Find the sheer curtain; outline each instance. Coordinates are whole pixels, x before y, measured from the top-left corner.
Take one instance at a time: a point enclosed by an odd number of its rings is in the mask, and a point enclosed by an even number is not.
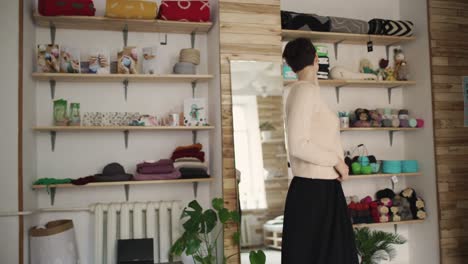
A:
[[[259,126],[259,121],[256,96],[233,96],[234,135],[235,161],[237,170],[240,171],[239,196],[242,210],[257,209],[262,209],[266,208],[266,198],[264,182],[264,178],[263,159],[261,141]]]

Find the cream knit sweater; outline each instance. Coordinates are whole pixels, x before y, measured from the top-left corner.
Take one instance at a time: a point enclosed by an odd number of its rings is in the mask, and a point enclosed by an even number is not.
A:
[[[343,151],[340,136],[339,120],[336,114],[332,112],[321,98],[320,91],[320,87],[313,82],[299,81],[287,86],[285,93],[285,120],[287,144],[291,167],[294,176],[317,179],[325,179],[332,180],[338,178],[339,174],[335,171],[334,167],[340,159],[343,160]]]

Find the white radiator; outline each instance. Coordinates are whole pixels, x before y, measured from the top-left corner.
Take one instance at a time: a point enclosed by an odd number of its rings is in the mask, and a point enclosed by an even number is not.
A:
[[[115,264],[117,261],[117,239],[126,239],[153,238],[154,244],[154,259],[155,263],[160,263],[169,262],[170,258],[170,250],[171,246],[180,236],[180,228],[179,221],[181,214],[181,202],[162,201],[160,202],[127,202],[121,203],[99,204],[93,205],[90,210],[94,212],[95,228],[95,247],[94,264]],[[174,261],[179,260],[175,257]]]

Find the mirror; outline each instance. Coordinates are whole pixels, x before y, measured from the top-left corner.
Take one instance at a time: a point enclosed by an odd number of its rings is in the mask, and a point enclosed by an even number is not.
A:
[[[231,75],[235,160],[237,174],[239,201],[241,212],[241,263],[249,263],[249,252],[253,250],[262,249],[265,253],[269,264],[281,263],[281,246],[282,218],[288,187],[288,165],[285,144],[283,117],[283,83],[280,63],[248,61],[231,61]]]

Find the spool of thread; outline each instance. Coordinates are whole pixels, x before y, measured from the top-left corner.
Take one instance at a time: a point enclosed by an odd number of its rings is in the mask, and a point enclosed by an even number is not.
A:
[[[187,49],[182,49],[180,52],[179,62],[184,62],[191,63],[195,65],[199,65],[200,63],[200,51],[196,49],[190,49],[192,48]]]
[[[173,70],[175,74],[195,74],[196,72],[196,68],[194,64],[185,62],[180,62],[175,64]]]
[[[416,119],[417,123],[417,126],[416,127],[420,128],[424,127],[424,120],[422,119]]]
[[[400,127],[402,127],[406,128],[410,126],[409,124],[409,120],[407,119],[401,119],[399,120],[400,122]]]
[[[395,118],[391,120],[392,124],[392,127],[399,127],[400,125],[400,120],[396,118]]]
[[[417,127],[418,125],[418,123],[416,119],[413,118],[409,120],[409,126],[413,128]]]
[[[386,127],[392,127],[392,120],[390,119],[384,119],[382,122],[383,126]]]

